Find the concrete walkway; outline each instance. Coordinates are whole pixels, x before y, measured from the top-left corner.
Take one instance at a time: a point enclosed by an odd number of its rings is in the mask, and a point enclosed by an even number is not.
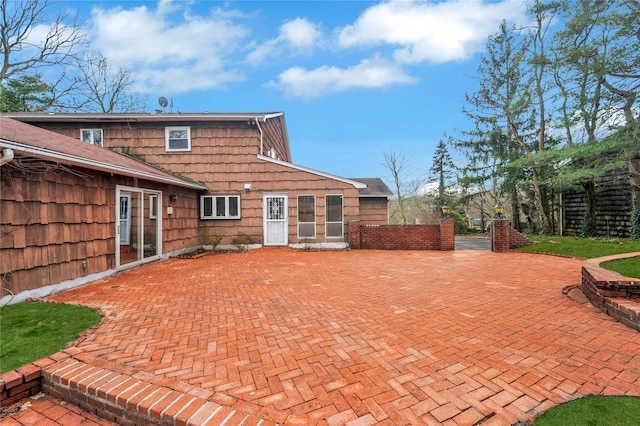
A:
[[[56,295],[51,300],[99,307],[105,315],[102,325],[72,350],[74,357],[49,374],[63,376],[70,370],[119,371],[147,384],[133,396],[112,395],[130,406],[143,400],[153,402],[160,389],[190,396],[179,401],[202,401],[196,413],[183,406],[183,424],[294,424],[364,425],[381,424],[509,425],[530,418],[560,403],[591,393],[640,395],[640,334],[618,323],[591,306],[578,303],[562,294],[563,287],[580,282],[580,260],[530,254],[475,251],[346,251],[324,252],[298,251],[282,248],[266,248],[243,253],[213,254],[197,259],[173,259],[144,266],[93,284]],[[225,417],[203,414],[205,407],[224,408]],[[166,424],[180,424],[168,417]]]

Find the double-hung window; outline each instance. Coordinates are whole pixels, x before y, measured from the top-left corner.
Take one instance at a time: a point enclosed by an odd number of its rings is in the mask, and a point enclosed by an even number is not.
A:
[[[298,195],[298,238],[316,238],[316,231],[315,227],[316,223],[315,206],[315,195]]]
[[[167,152],[182,151],[191,151],[191,135],[189,126],[176,126],[174,127],[165,127],[165,136],[166,150]]]
[[[102,147],[103,145],[103,129],[81,129],[80,137],[82,141],[91,144]]]
[[[201,219],[240,219],[240,195],[205,195],[200,197],[201,203]]]
[[[325,221],[326,229],[325,233],[328,238],[343,238],[343,195],[326,195],[325,199],[326,203],[325,205],[326,210]]]

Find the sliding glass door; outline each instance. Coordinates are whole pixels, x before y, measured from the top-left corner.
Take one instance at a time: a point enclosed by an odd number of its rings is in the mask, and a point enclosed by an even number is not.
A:
[[[162,237],[161,192],[122,186],[117,186],[116,191],[116,214],[118,219],[116,225],[116,268],[134,266],[145,261],[160,258],[162,251]]]

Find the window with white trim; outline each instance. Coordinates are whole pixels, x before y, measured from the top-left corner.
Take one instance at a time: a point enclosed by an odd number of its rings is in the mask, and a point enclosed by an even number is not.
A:
[[[240,219],[240,195],[204,195],[200,197],[201,203],[201,219]]]
[[[158,201],[158,195],[156,194],[153,194],[149,195],[149,218],[152,219],[157,219]]]
[[[165,127],[165,134],[166,150],[167,152],[184,151],[191,151],[191,143],[190,126],[175,126],[173,127]]]
[[[328,238],[343,238],[343,195],[325,195],[325,207],[326,211],[325,218],[325,233]]]
[[[316,238],[316,225],[315,202],[315,195],[298,195],[298,238]]]
[[[80,137],[82,141],[90,144],[102,147],[103,145],[103,129],[81,129],[81,133]]]

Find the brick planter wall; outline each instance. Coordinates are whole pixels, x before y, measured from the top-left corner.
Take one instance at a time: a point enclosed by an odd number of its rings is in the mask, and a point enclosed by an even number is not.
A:
[[[37,361],[12,371],[9,371],[0,375],[0,407],[4,407],[9,406],[25,398],[38,394],[42,389],[42,370],[47,367],[66,357],[64,353],[58,353],[48,357]]]
[[[516,230],[510,227],[509,240],[509,245],[510,249],[513,249],[530,245],[534,244],[529,238]]]
[[[492,221],[491,228],[491,250],[495,252],[506,252],[512,249],[522,247],[533,244],[533,242],[527,237],[511,227],[509,221],[505,219],[496,219]]]
[[[586,260],[582,266],[582,281],[581,288],[586,297],[590,300],[592,304],[616,320],[630,327],[640,331],[640,285],[640,280],[625,277],[613,271],[604,269],[599,266],[602,262],[629,257],[640,256],[640,253],[631,253]]]
[[[452,220],[441,220],[439,225],[362,225],[357,222],[350,222],[349,227],[349,247],[355,249],[413,250],[454,250],[454,226]]]

